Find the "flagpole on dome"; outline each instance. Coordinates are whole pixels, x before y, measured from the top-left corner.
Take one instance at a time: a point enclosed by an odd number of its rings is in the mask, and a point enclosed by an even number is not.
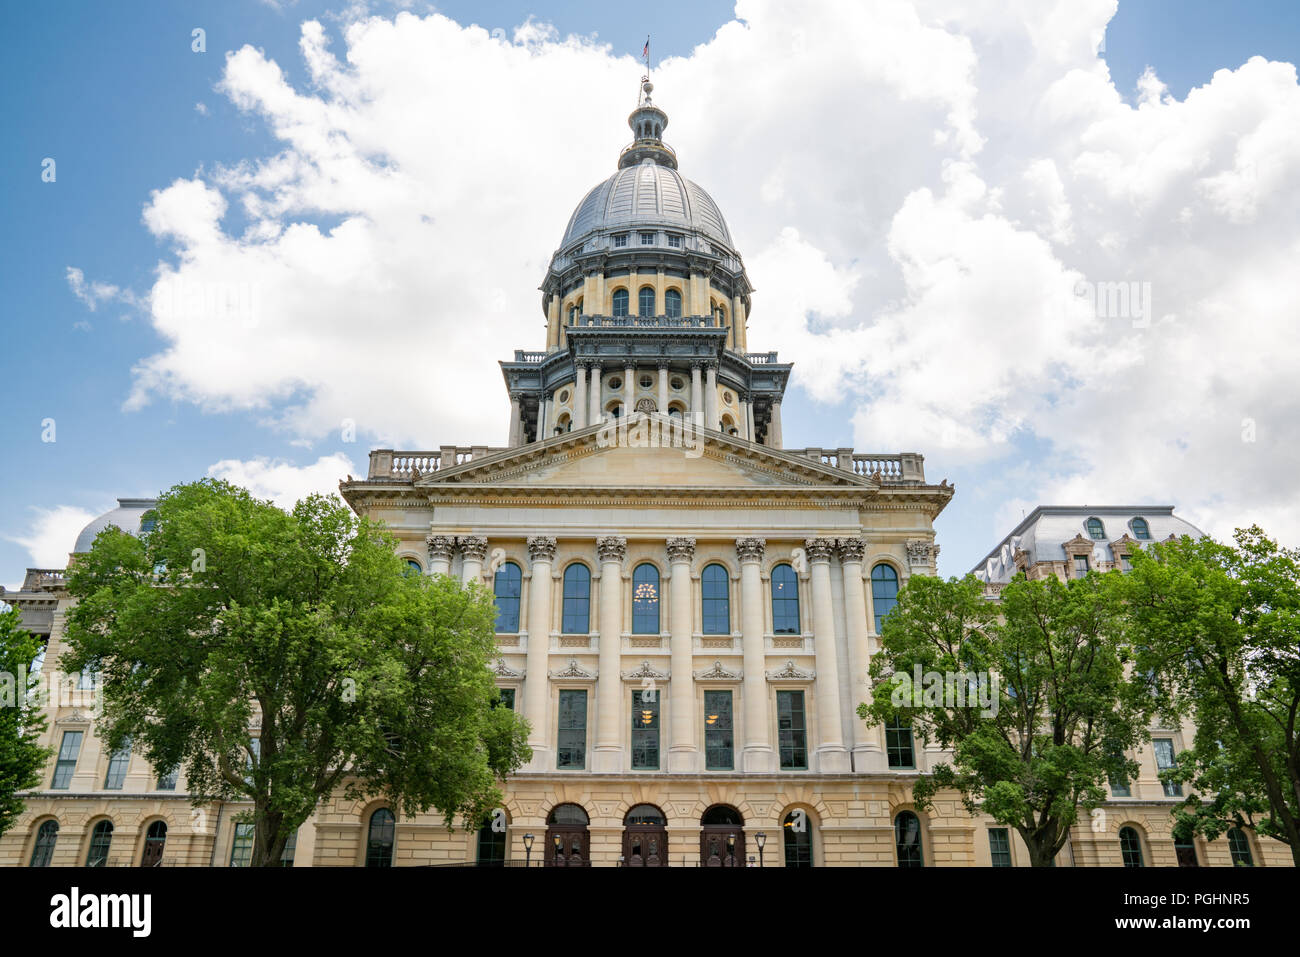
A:
[[[642,52],[642,57],[645,62],[645,73],[641,79],[639,93],[639,101],[644,103],[644,99],[648,97],[650,87],[650,75],[651,71],[650,60],[650,35],[648,35]]]

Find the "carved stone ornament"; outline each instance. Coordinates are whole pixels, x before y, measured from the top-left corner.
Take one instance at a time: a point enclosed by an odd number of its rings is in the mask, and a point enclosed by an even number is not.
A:
[[[642,661],[639,667],[635,670],[622,672],[623,681],[640,681],[648,678],[654,681],[666,681],[669,677],[669,672],[656,670],[648,661]]]
[[[861,538],[838,538],[837,543],[837,549],[841,563],[862,563],[865,551],[865,541]]]
[[[458,536],[457,544],[466,560],[483,562],[487,554],[488,542],[486,536],[476,535],[469,536]]]
[[[635,408],[635,412],[652,413],[657,412],[657,404],[655,400],[648,397],[644,397],[636,401]]]
[[[597,550],[601,562],[615,562],[622,563],[626,557],[627,541],[625,537],[619,536],[607,536],[597,539]]]
[[[692,537],[673,537],[666,540],[666,550],[671,562],[685,562],[690,563],[693,559],[696,543],[696,539]]]
[[[739,669],[734,672],[723,667],[720,661],[716,660],[711,668],[701,671],[694,672],[694,676],[697,680],[728,681],[740,681],[743,677],[743,672]]]
[[[454,536],[433,534],[425,540],[428,547],[428,557],[430,561],[441,561],[450,562],[454,553],[456,541]]]
[[[493,667],[492,672],[495,676],[503,678],[516,679],[523,677],[523,673],[515,670],[508,666],[503,659],[498,659]]]
[[[906,551],[909,563],[912,567],[921,566],[930,566],[932,562],[933,544],[923,539],[909,539],[906,543]]]
[[[557,545],[555,537],[551,536],[531,536],[527,541],[530,558],[531,562],[552,562],[555,556]]]
[[[736,538],[735,545],[740,562],[761,562],[765,551],[765,539],[757,538]]]
[[[792,660],[787,660],[783,668],[766,672],[766,676],[769,681],[804,681],[813,679],[816,671],[806,671],[795,666]]]
[[[570,658],[567,667],[561,670],[552,670],[549,674],[552,679],[563,680],[593,680],[598,676],[596,671],[589,672],[582,668],[574,658]]]
[[[806,538],[804,544],[805,551],[810,562],[829,562],[834,549],[836,540],[832,538]]]

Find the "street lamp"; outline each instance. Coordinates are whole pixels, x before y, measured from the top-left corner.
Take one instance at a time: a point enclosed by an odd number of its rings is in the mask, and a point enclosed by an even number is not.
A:
[[[763,850],[766,840],[767,835],[765,833],[760,831],[755,835],[757,844],[759,851],[759,862],[761,868],[763,865]]]
[[[523,836],[523,840],[526,852],[526,867],[530,866],[531,849],[535,838],[532,833],[525,833]]]

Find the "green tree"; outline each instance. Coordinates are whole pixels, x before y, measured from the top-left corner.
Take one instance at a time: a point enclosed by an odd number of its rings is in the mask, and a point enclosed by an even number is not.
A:
[[[1154,545],[1150,555],[1141,552],[1132,558],[1133,571],[1126,578],[1128,605],[1142,640],[1137,649],[1137,667],[1151,678],[1151,689],[1167,722],[1190,717],[1196,726],[1195,743],[1162,778],[1190,785],[1185,801],[1175,812],[1177,831],[1197,832],[1212,840],[1232,827],[1250,828],[1289,845],[1295,863],[1300,866],[1300,644],[1300,551],[1282,548],[1257,526],[1235,531],[1235,545],[1188,537]]]
[[[52,752],[38,743],[48,724],[38,696],[29,686],[30,666],[41,650],[40,642],[20,626],[21,619],[18,611],[6,608],[0,615],[0,835],[5,833],[24,809],[25,805],[18,792],[38,787],[41,780],[40,774]]]
[[[858,708],[861,717],[881,723],[896,715],[909,723],[921,741],[936,741],[954,757],[918,779],[913,790],[918,808],[926,808],[940,789],[956,789],[970,814],[988,813],[997,823],[1015,828],[1024,840],[1033,866],[1050,866],[1082,809],[1089,810],[1105,800],[1107,780],[1135,776],[1138,766],[1123,754],[1145,738],[1148,702],[1125,677],[1125,627],[1115,594],[1117,573],[1061,582],[1056,578],[1028,581],[1021,574],[1003,589],[999,604],[983,598],[983,585],[971,575],[962,580],[912,576],[883,625],[882,650],[872,661],[873,701]]]
[[[289,838],[323,798],[341,786],[349,797],[381,793],[400,815],[436,808],[451,827],[454,816],[476,825],[502,798],[497,782],[528,759],[527,726],[512,710],[491,707],[497,692],[487,666],[495,654],[493,599],[482,586],[463,588],[449,577],[410,576],[383,527],[357,517],[335,497],[310,496],[288,513],[222,481],[207,480],[175,487],[158,500],[156,528],[138,538],[109,527],[70,571],[68,589],[79,601],[68,616],[66,669],[96,666],[103,674],[104,712],[98,729],[111,749],[131,737],[159,770],[183,766],[196,804],[216,799],[252,801],[255,832],[253,865],[276,865]]]

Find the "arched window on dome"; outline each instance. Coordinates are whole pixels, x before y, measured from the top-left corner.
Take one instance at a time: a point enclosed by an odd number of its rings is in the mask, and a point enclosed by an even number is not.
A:
[[[682,314],[682,294],[677,290],[671,289],[666,291],[665,296],[665,313],[668,318],[680,318]]]
[[[625,317],[629,315],[629,294],[627,289],[620,288],[613,293],[612,304],[612,315],[616,317]]]
[[[648,317],[656,315],[656,298],[655,289],[651,286],[644,286],[639,290],[638,299],[638,315],[644,317]]]

